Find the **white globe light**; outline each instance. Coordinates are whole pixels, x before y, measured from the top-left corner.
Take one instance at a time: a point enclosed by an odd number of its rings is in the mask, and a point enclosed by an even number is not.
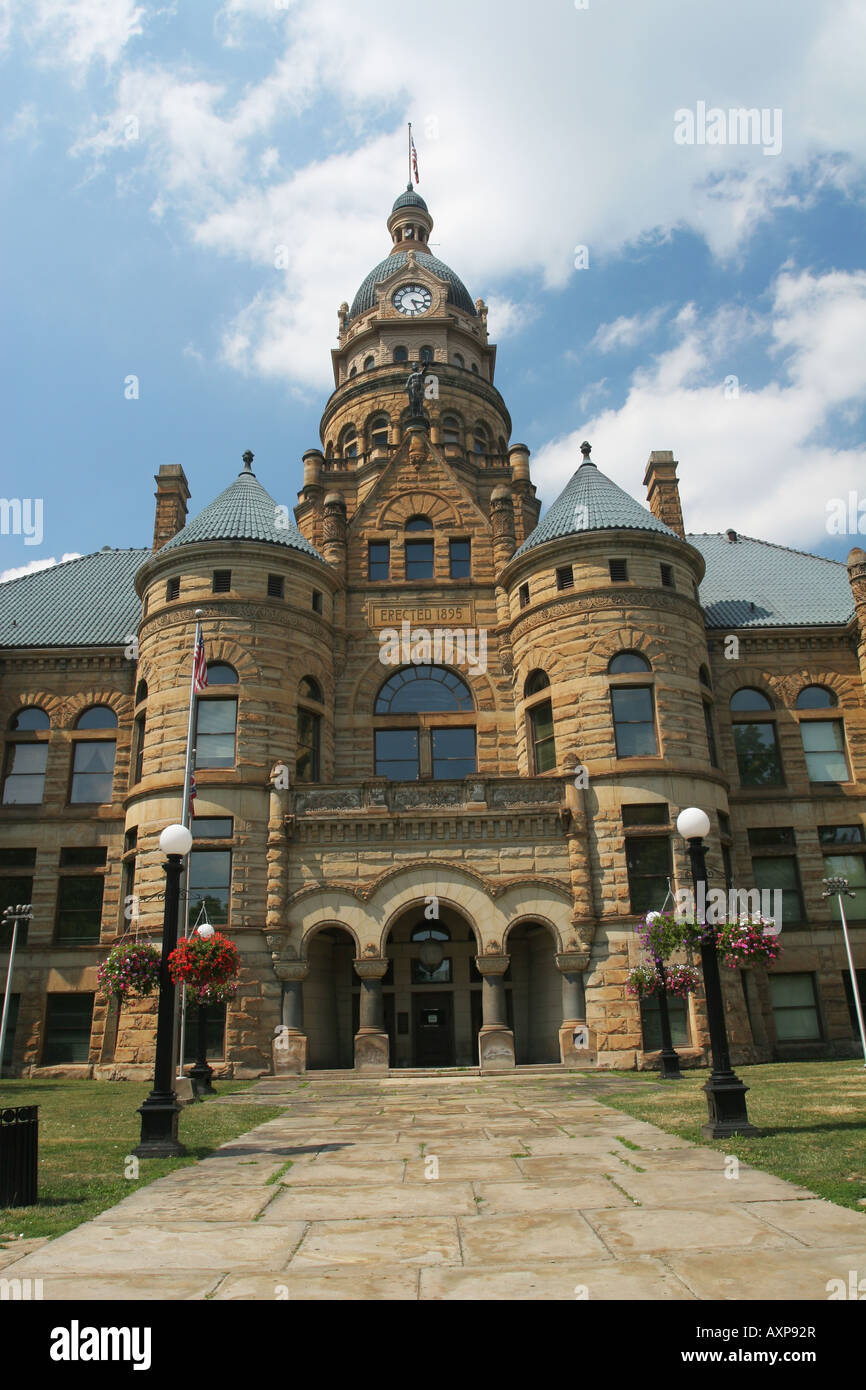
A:
[[[192,836],[188,828],[179,824],[167,826],[161,833],[159,843],[160,850],[167,855],[173,855],[184,856],[188,854],[192,845]]]
[[[197,935],[202,938],[207,940],[213,937],[215,933],[214,927],[208,923],[202,923],[197,929]]]
[[[696,807],[683,809],[677,818],[677,831],[686,839],[703,838],[708,835],[711,825],[709,818],[704,811]]]

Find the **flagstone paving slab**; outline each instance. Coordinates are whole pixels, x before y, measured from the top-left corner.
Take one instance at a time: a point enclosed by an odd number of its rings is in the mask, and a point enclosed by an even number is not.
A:
[[[277,1103],[283,1112],[204,1159],[137,1190],[101,1216],[42,1246],[0,1249],[3,1278],[43,1278],[45,1299],[308,1300],[528,1300],[828,1298],[827,1281],[866,1275],[866,1215],[834,1206],[743,1163],[731,1180],[722,1147],[697,1146],[605,1106],[603,1097],[634,1080],[569,1074],[551,1068],[549,1072],[486,1078],[476,1074],[366,1078],[336,1073],[304,1080],[267,1078],[238,1097],[218,1097],[209,1103]]]

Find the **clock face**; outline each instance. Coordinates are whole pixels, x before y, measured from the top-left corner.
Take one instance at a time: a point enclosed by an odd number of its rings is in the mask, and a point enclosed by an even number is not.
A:
[[[392,301],[396,309],[401,313],[407,316],[417,316],[427,311],[431,307],[432,299],[430,291],[425,287],[418,285],[408,285],[400,288],[394,293]]]

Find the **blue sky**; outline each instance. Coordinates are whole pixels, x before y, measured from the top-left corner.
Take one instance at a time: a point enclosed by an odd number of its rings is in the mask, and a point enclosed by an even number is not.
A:
[[[318,443],[318,420],[329,392],[337,309],[390,246],[384,220],[406,178],[405,121],[414,120],[423,192],[434,217],[433,248],[490,306],[490,333],[499,346],[497,378],[545,503],[552,500],[580,461],[579,440],[590,437],[598,465],[639,498],[649,450],[671,448],[678,459],[687,528],[739,531],[840,558],[866,534],[866,295],[862,73],[866,67],[866,15],[853,2],[730,4],[710,10],[681,1],[545,0],[536,8],[511,0],[446,1],[395,22],[393,4],[264,0],[138,6],[128,0],[13,0],[2,6],[2,269],[6,302],[3,496],[44,498],[43,543],[0,535],[0,572],[102,547],[150,544],[154,473],[162,462],[184,465],[197,512],[239,471],[242,451],[253,448],[258,476],[280,502],[295,502],[304,450]],[[754,108],[779,121],[780,152],[758,143],[676,144],[675,113]],[[853,491],[864,501],[861,534],[828,534],[828,503]],[[275,269],[274,246],[288,246],[289,269]],[[139,399],[124,399],[127,376],[139,378]],[[587,247],[588,267],[575,268],[576,247]]]

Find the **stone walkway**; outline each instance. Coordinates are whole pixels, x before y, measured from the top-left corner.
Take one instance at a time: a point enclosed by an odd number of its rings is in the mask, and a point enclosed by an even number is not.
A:
[[[724,1154],[688,1143],[603,1105],[603,1095],[617,1081],[566,1076],[550,1075],[387,1077],[376,1081],[331,1076],[263,1081],[236,1099],[286,1107],[282,1114],[226,1145],[210,1158],[141,1189],[94,1220],[4,1266],[3,1278],[43,1278],[45,1299],[335,1299],[346,1300],[827,1299],[827,1280],[866,1274],[866,1216],[832,1205],[789,1183],[741,1165],[737,1179],[725,1177]]]

